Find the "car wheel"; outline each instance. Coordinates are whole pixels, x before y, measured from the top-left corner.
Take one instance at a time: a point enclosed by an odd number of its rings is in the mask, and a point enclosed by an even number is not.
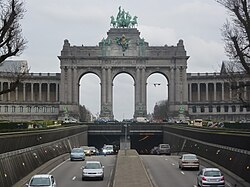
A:
[[[84,179],[86,178],[82,177],[82,181],[86,180]]]

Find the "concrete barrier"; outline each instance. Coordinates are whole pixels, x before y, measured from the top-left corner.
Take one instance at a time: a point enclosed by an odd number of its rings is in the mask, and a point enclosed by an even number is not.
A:
[[[0,155],[0,186],[7,187],[13,186],[16,183],[35,170],[39,167],[57,157],[64,154],[69,153],[72,147],[78,147],[81,145],[87,145],[87,132],[82,132],[75,135],[55,141],[48,143],[35,146],[19,150],[6,153]]]
[[[164,142],[171,144],[172,152],[188,152],[196,154],[221,166],[225,168],[236,175],[240,178],[244,179],[246,181],[237,181],[243,186],[248,186],[250,181],[250,151],[219,145],[197,140],[198,139],[193,139],[189,137],[165,131],[164,134]],[[213,137],[211,133],[211,140]],[[190,132],[186,132],[187,135]]]
[[[151,182],[144,166],[136,150],[127,150],[125,153],[125,150],[120,150],[117,156],[117,161],[116,166],[114,179],[113,183],[113,187],[151,187],[153,186]]]

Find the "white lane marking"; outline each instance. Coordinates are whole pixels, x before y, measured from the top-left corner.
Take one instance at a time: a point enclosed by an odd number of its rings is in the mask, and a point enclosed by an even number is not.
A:
[[[167,161],[169,159],[166,158],[165,160]]]
[[[186,174],[182,171],[180,172],[184,175]]]
[[[226,186],[232,187],[231,186],[231,184],[227,182],[225,182]]]
[[[71,179],[74,180],[76,179],[76,176],[75,176]]]
[[[175,166],[175,163],[172,163],[172,166]]]
[[[51,174],[53,172],[67,161],[70,159],[67,159],[61,163],[48,172],[48,174]]]

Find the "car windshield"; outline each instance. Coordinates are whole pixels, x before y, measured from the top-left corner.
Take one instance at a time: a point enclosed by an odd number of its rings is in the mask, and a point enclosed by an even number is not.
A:
[[[85,165],[85,169],[100,169],[101,167],[102,166],[98,163],[88,163]]]
[[[30,186],[49,186],[50,184],[50,179],[48,178],[33,178],[31,181]]]
[[[204,176],[213,177],[217,177],[221,176],[221,175],[220,171],[205,171],[204,174]]]
[[[195,155],[186,155],[182,157],[184,158],[182,159],[187,160],[196,160],[197,159]]]
[[[84,151],[81,149],[74,149],[70,152],[77,153],[82,153]]]

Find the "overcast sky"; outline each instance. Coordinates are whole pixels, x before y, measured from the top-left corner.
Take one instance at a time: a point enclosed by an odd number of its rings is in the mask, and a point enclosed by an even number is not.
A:
[[[99,43],[103,37],[107,38],[107,32],[110,28],[110,16],[117,16],[119,5],[132,16],[138,16],[138,29],[142,36],[151,46],[176,45],[179,39],[183,39],[187,55],[191,57],[188,60],[188,72],[211,72],[218,71],[222,61],[227,59],[224,50],[224,43],[223,43],[220,30],[227,17],[225,9],[213,0],[41,0],[26,0],[25,5],[26,11],[24,19],[22,22],[23,34],[28,41],[27,48],[19,58],[27,60],[32,72],[60,72],[58,57],[62,48],[64,39],[68,39],[71,45],[77,45],[94,46]],[[114,114],[116,119],[131,118],[134,112],[134,90],[132,78],[125,74],[117,76],[114,82]],[[100,112],[100,81],[95,75],[86,75],[81,80],[81,104],[85,104],[94,115]],[[148,112],[152,112],[154,105],[157,101],[167,99],[166,79],[160,75],[155,74],[148,81]],[[154,87],[154,82],[160,82],[161,85]]]

